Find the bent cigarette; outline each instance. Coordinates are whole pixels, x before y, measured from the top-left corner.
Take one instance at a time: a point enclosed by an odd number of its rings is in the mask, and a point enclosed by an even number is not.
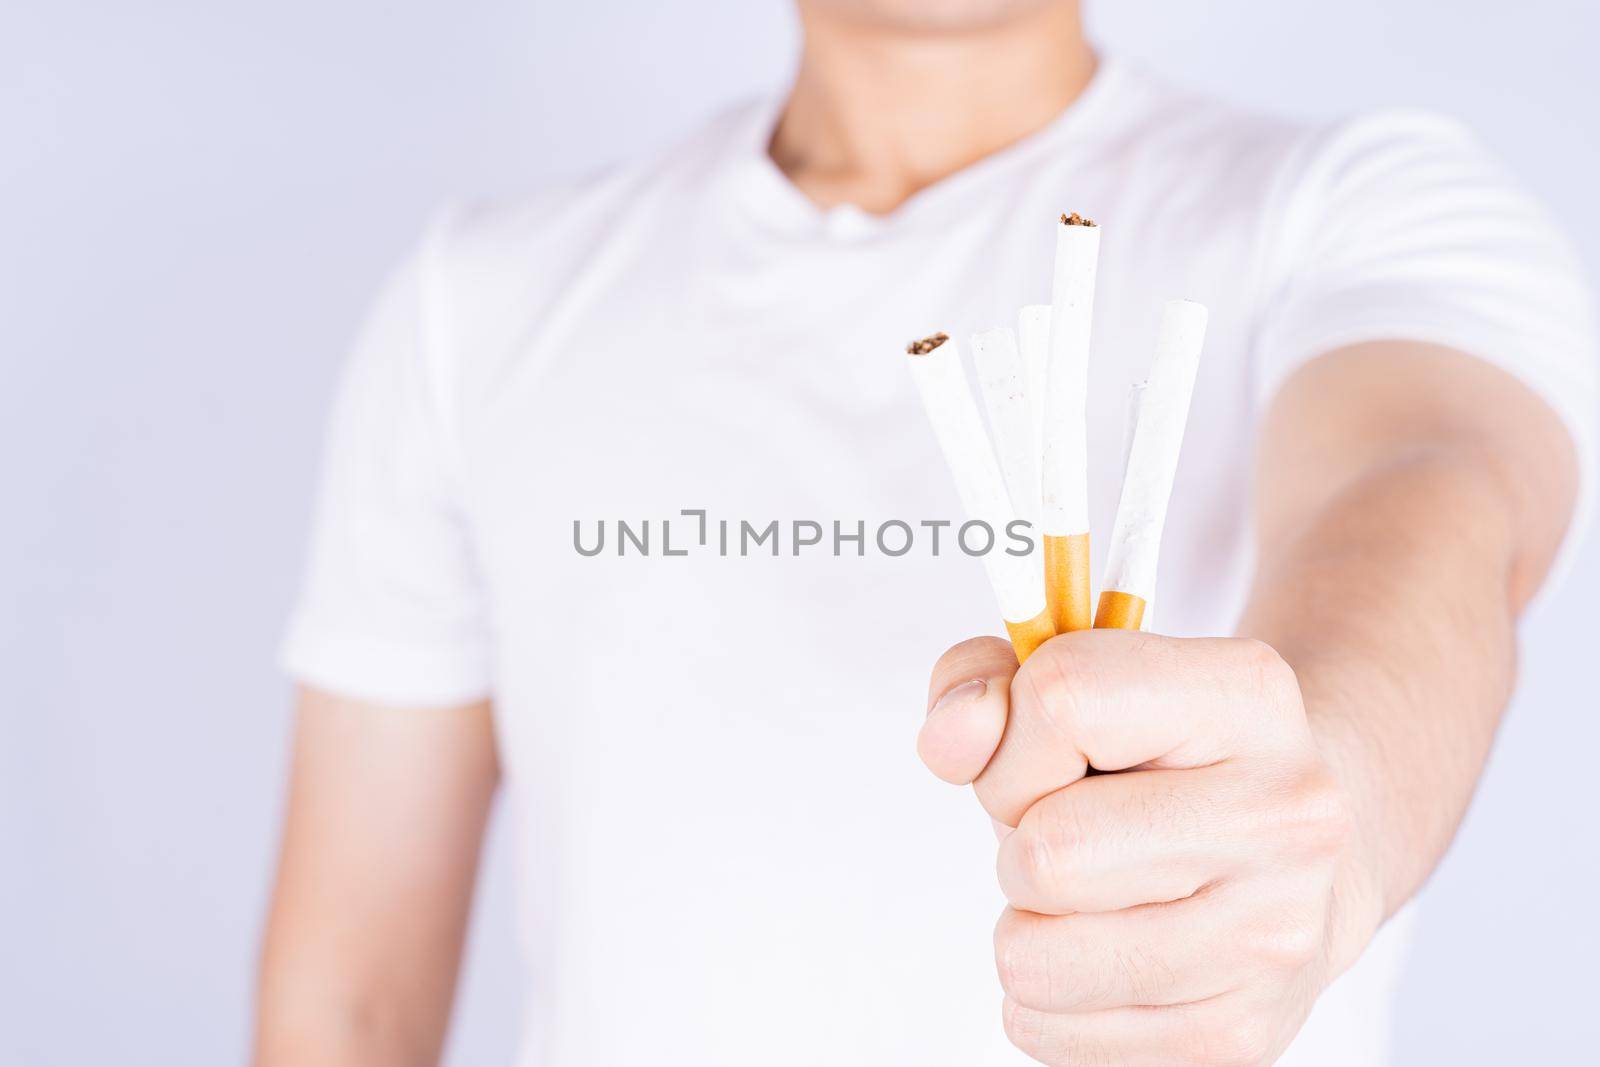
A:
[[[1140,629],[1155,591],[1160,545],[1205,335],[1208,315],[1205,306],[1189,301],[1173,301],[1165,304],[1149,381],[1136,387],[1130,404],[1136,420],[1127,449],[1126,468],[1110,545],[1103,587],[1094,622],[1096,628]]]
[[[1144,398],[1148,390],[1149,382],[1137,382],[1130,388],[1125,415],[1125,422],[1122,449],[1123,470],[1126,471],[1132,449],[1136,428],[1138,424],[1143,405]]]
[[[1091,626],[1089,531],[1087,472],[1087,386],[1092,321],[1101,229],[1092,221],[1075,214],[1061,216],[1057,237],[1049,331],[1049,345],[1042,422],[1042,502],[1041,527],[1044,538],[1047,596],[1054,625],[1059,633],[1085,629]]]
[[[910,371],[957,488],[957,493],[970,520],[985,523],[993,533],[996,541],[982,559],[1020,663],[1053,634],[1042,583],[1037,550],[1022,556],[1012,555],[999,543],[1018,516],[1011,503],[995,453],[985,433],[979,412],[962,367],[957,345],[942,332],[907,346]]]
[[[1013,511],[1036,527],[1040,508],[1039,454],[1029,408],[1027,375],[1014,332],[1008,328],[998,328],[974,334],[971,340],[974,365],[988,415],[992,439]]]

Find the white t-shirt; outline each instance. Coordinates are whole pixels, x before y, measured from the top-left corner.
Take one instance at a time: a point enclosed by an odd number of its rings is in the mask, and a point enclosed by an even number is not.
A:
[[[1094,538],[1103,546],[1118,494],[1127,388],[1146,373],[1161,301],[1182,295],[1209,305],[1212,322],[1163,550],[1156,627],[1178,635],[1229,633],[1251,574],[1246,477],[1259,413],[1277,383],[1302,360],[1360,340],[1407,338],[1453,345],[1515,372],[1564,416],[1588,457],[1595,383],[1588,301],[1573,260],[1547,220],[1454,123],[1408,113],[1312,127],[1239,112],[1108,61],[1084,96],[1048,128],[917,195],[889,217],[815,208],[764,154],[777,104],[739,109],[667,153],[594,180],[504,204],[446,212],[386,289],[350,362],[334,418],[308,582],[284,652],[292,675],[317,687],[403,706],[462,701],[492,693],[522,881],[520,927],[530,968],[523,1065],[976,1064],[1027,1063],[1002,1037],[990,933],[1001,908],[990,825],[969,792],[937,783],[913,755],[931,663],[953,641],[1000,626],[981,564],[943,542],[934,556],[924,521],[963,517],[906,369],[904,342],[941,328],[955,336],[1014,321],[1019,305],[1048,301],[1055,217],[1077,209],[1104,226],[1090,400]],[[1404,936],[1395,923],[1327,994],[1284,1064],[1346,1066],[1384,1062],[1386,1007]],[[917,535],[903,556],[898,528],[878,545],[881,524],[898,518]]]

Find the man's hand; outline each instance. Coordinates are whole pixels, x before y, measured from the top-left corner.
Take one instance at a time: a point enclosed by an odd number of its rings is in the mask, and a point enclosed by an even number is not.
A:
[[[1381,919],[1381,895],[1354,830],[1351,803],[1312,735],[1294,673],[1268,645],[1247,639],[1184,640],[1118,631],[1093,631],[1054,638],[1019,671],[1009,644],[989,637],[957,645],[935,666],[919,749],[930,770],[948,782],[971,782],[1001,835],[997,874],[1009,902],[994,935],[1006,1030],[1019,1048],[1052,1065],[1268,1064],[1290,1043],[1323,987],[1358,956]]]

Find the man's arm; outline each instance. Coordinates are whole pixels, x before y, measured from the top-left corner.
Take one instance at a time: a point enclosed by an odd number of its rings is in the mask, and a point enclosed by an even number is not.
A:
[[[300,699],[282,855],[261,960],[255,1062],[260,1067],[342,1067],[434,1064],[444,1039],[486,819],[499,772],[488,704],[428,709],[386,708],[307,690]]]
[[[1550,567],[1572,513],[1577,482],[1575,449],[1556,416],[1524,386],[1499,369],[1445,349],[1391,342],[1352,348],[1309,363],[1280,390],[1262,431],[1257,474],[1258,576],[1239,633],[1271,644],[1295,670],[1314,734],[1348,789],[1386,918],[1416,891],[1440,860],[1467,806],[1514,683],[1517,618]]]
[[[1022,1049],[1049,1064],[1173,1063],[1270,1064],[1294,1035],[1319,992],[1360,954],[1373,932],[1431,872],[1464,811],[1512,683],[1516,615],[1543,578],[1570,517],[1576,479],[1574,450],[1554,413],[1506,373],[1458,353],[1409,343],[1359,345],[1307,364],[1282,388],[1262,429],[1257,494],[1260,566],[1239,639],[1182,640],[1106,631],[1055,637],[1019,671],[1005,643],[985,638],[952,648],[935,669],[920,750],[932,770],[947,781],[969,782],[1002,831],[999,878],[1010,904],[995,933],[1008,1032]],[[1087,767],[1122,773],[1084,777]]]

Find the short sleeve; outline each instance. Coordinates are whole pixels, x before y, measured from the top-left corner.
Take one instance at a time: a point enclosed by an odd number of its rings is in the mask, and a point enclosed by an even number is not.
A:
[[[1554,223],[1459,123],[1425,114],[1396,112],[1352,120],[1319,132],[1307,141],[1289,168],[1279,209],[1268,219],[1267,289],[1254,353],[1258,399],[1263,403],[1301,363],[1341,347],[1377,340],[1411,340],[1448,346],[1496,365],[1525,382],[1563,419],[1576,444],[1582,475],[1581,498],[1563,556],[1575,545],[1592,503],[1596,444],[1596,328],[1591,293],[1575,255]]]
[[[285,670],[305,684],[374,702],[421,706],[464,702],[486,696],[491,680],[484,593],[461,503],[460,463],[450,384],[452,369],[442,345],[434,299],[433,259],[439,226],[389,278],[372,309],[345,366],[327,435],[306,579],[281,649]]]

